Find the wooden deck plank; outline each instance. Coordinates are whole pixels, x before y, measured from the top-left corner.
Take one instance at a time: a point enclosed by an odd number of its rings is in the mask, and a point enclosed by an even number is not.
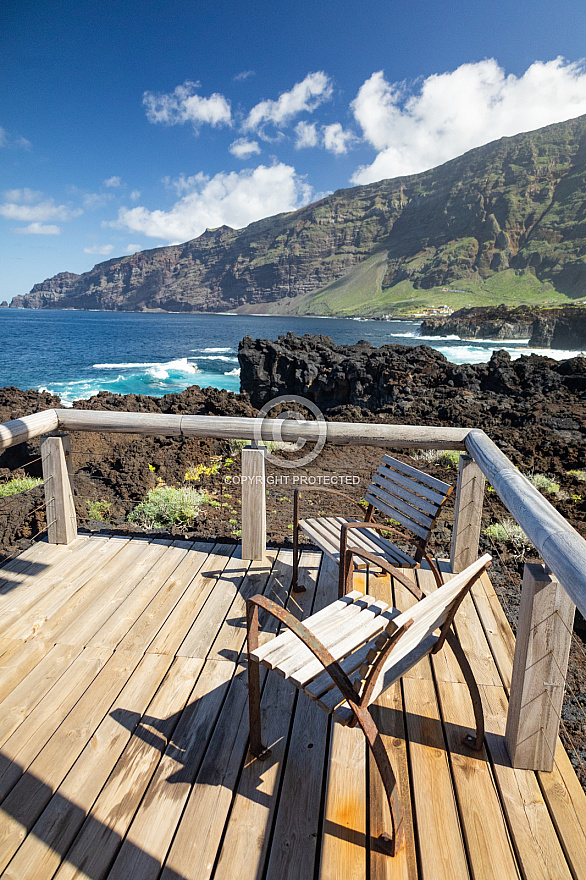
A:
[[[490,880],[494,877],[504,880],[516,880],[520,876],[513,848],[503,818],[502,808],[484,747],[479,754],[462,743],[464,735],[475,733],[474,715],[470,695],[456,660],[448,645],[431,658],[437,683],[437,690],[450,757],[452,775],[472,874],[475,880]],[[456,618],[457,635],[468,657],[478,684],[502,687],[499,675],[479,624],[476,608],[468,595],[460,606]],[[435,581],[430,571],[418,572],[419,585],[428,593],[435,589]]]
[[[75,541],[70,545],[44,545],[51,548],[45,551],[43,556],[39,556],[37,562],[31,564],[31,571],[18,582],[13,582],[10,592],[0,597],[0,631],[14,638],[8,631],[13,624],[21,619],[24,614],[37,606],[45,596],[60,588],[65,577],[70,577],[72,570],[78,572],[77,565],[90,566],[91,553],[88,553],[88,537]],[[108,539],[104,537],[98,542],[92,542],[92,550],[98,550],[100,545],[105,545]],[[53,547],[60,552],[52,553]]]
[[[508,694],[510,689],[515,642],[514,635],[487,573],[484,573],[471,589],[471,594],[478,612],[479,618],[494,660],[499,672],[503,685]]]
[[[75,646],[55,645],[17,686],[6,697],[0,704],[0,747],[6,741],[60,678],[69,665],[80,653],[82,649]]]
[[[203,543],[197,553],[201,553],[204,560],[192,550],[189,557],[184,561],[174,575],[175,585],[169,585],[169,595],[158,597],[151,607],[147,608],[130,631],[127,638],[130,643],[150,652],[176,654],[187,633],[203,607],[220,573],[227,563],[234,549],[234,545],[224,544],[208,545],[206,550]],[[158,609],[159,604],[164,604],[165,614],[161,616]]]
[[[232,681],[212,738],[199,771],[166,863],[161,880],[176,880],[178,875],[187,880],[209,880],[232,801],[232,794],[240,772],[248,741],[248,690],[245,666],[238,666]],[[282,583],[282,570],[290,571],[290,552],[279,566],[278,559],[264,592],[282,603],[289,583]],[[311,572],[301,571],[300,580],[314,593],[315,582],[311,583]],[[265,633],[276,632],[277,621],[269,616],[263,623]],[[290,610],[301,612],[295,597],[289,597],[288,606]],[[198,836],[193,835],[193,828],[198,828]],[[306,560],[302,554],[302,565]]]
[[[485,686],[480,687],[485,713],[487,747],[491,757],[495,779],[497,784],[515,848],[527,880],[563,880],[569,880],[571,875],[534,771],[512,768],[504,736],[508,703],[502,687]]]
[[[359,728],[349,728],[332,722],[331,728],[328,769],[326,788],[321,859],[319,880],[362,880],[366,873],[367,867],[366,790],[366,747],[364,735]]]
[[[422,878],[454,880],[469,877],[468,865],[452,780],[447,749],[442,728],[440,712],[429,657],[425,657],[403,679],[403,696],[411,771],[413,809],[421,874]],[[395,583],[395,602],[400,611],[406,610],[416,602],[415,597],[401,585]]]
[[[19,647],[0,660],[0,702],[6,698],[41,660],[52,647],[51,643],[45,643],[40,640],[32,642],[25,642],[21,640],[10,640]]]
[[[236,668],[235,660],[243,647],[246,633],[245,628],[237,627],[235,633],[228,636],[235,658],[219,659],[208,657],[194,695],[194,701],[182,717],[174,738],[173,749],[165,753],[145,797],[145,804],[129,831],[133,846],[123,845],[108,878],[132,876],[136,880],[157,876],[153,873],[154,865],[162,866],[198,770],[213,732],[226,693]],[[283,587],[276,584],[270,568],[263,562],[251,564],[256,591],[266,586],[272,594],[278,595],[281,602],[285,601],[287,584]],[[232,567],[237,585],[245,586],[240,577],[243,564],[241,559],[232,557],[232,566],[227,564],[222,577],[217,580],[214,590],[220,588],[220,601],[216,603],[213,613],[217,617],[218,609],[226,601],[228,580],[225,576]],[[208,645],[204,644],[198,636],[203,653],[208,653],[213,634],[208,633]],[[291,556],[287,551],[281,551],[280,556]],[[137,851],[137,844],[149,857]],[[181,767],[177,763],[177,755],[181,755]],[[290,557],[286,568],[291,570]],[[157,824],[153,835],[153,822]]]
[[[324,762],[328,740],[328,718],[304,695],[300,695],[297,701],[284,772],[279,804],[268,861],[266,880],[292,880],[296,878],[313,876],[318,840]],[[303,552],[300,559],[299,582],[315,597],[309,613],[315,613],[328,604],[331,598],[331,582],[324,579],[319,584],[320,555]]]
[[[3,633],[9,637],[27,639],[36,634],[40,629],[44,628],[41,638],[51,639],[53,636],[46,622],[54,615],[90,582],[90,592],[96,592],[95,572],[101,566],[105,567],[130,541],[125,538],[112,537],[106,540],[96,552],[90,552],[79,560],[79,565],[68,570],[68,575],[45,594],[27,611],[19,616]]]
[[[47,805],[7,868],[6,877],[17,877],[21,880],[37,880],[53,876],[82,823],[120,756],[167,671],[172,658],[159,655],[146,655],[139,664],[69,772]]]
[[[90,596],[90,589],[83,590],[86,594],[82,602],[82,607],[68,608],[51,620],[52,637],[65,644],[88,644],[93,636],[112,616],[135,589],[139,589],[157,563],[164,563],[165,556],[170,547],[171,541],[158,539],[145,545],[140,553],[136,553],[136,548],[132,543],[128,550],[124,549],[117,557],[116,574],[111,576],[102,570],[100,583],[95,585]]]
[[[140,656],[118,652],[113,654],[86,690],[62,724],[58,727],[4,800],[2,806],[5,817],[0,830],[0,871],[4,869],[20,845],[24,836],[34,824],[101,721],[139,662]]]
[[[259,875],[266,858],[271,826],[276,806],[276,796],[282,771],[296,691],[292,686],[277,675],[268,673],[262,695],[261,706],[263,729],[263,741],[271,751],[270,757],[263,762],[247,754],[220,853],[214,880],[245,880]],[[284,592],[290,585],[292,573],[292,551],[280,551],[279,560],[288,570],[287,575],[281,574],[267,586],[270,595],[277,586]],[[313,590],[297,594],[294,599],[296,614],[307,617],[313,604]],[[251,826],[258,829],[252,840],[247,831]],[[280,604],[284,603],[285,596],[281,596]],[[264,615],[260,624],[264,626]]]
[[[50,569],[62,560],[68,560],[71,554],[79,550],[88,539],[89,535],[81,535],[68,545],[50,545],[45,541],[38,541],[17,556],[7,560],[0,564],[0,607],[3,612],[10,607],[17,591],[21,592],[28,587],[37,585],[40,573],[46,576]]]
[[[205,604],[205,613],[199,613],[177,651],[177,656],[186,656],[205,657],[210,649],[212,640],[209,633],[216,634],[222,625],[229,609],[247,573],[251,562],[241,559],[241,548],[237,547],[224,566]]]
[[[577,778],[568,756],[559,740],[558,740],[553,771],[549,773],[545,772],[537,772],[538,780],[574,880],[586,880],[586,795]]]
[[[100,645],[114,649],[126,635],[134,623],[151,604],[154,597],[162,591],[177,568],[194,546],[194,542],[180,541],[174,541],[167,548],[164,554],[157,560],[136,586],[116,608],[110,616],[86,643],[90,645]]]
[[[171,742],[165,751],[149,784],[140,807],[130,826],[127,838],[123,843],[108,874],[109,880],[145,880],[157,877],[165,859],[192,785],[227,691],[234,669],[233,664],[225,661],[207,660],[186,708],[181,715]]]
[[[376,764],[369,755],[369,779],[368,792],[370,808],[370,880],[417,880],[417,857],[416,853],[406,736],[401,685],[397,683],[380,695],[370,709],[395,773],[404,815],[404,844],[395,857],[391,858],[376,845],[377,838],[384,832],[391,832],[391,820],[387,799]],[[376,578],[371,587],[372,591],[391,605],[395,604],[393,586],[390,577]],[[400,585],[396,581],[394,585],[395,592]]]
[[[54,880],[103,880],[124,838],[165,749],[172,738],[174,730],[203,666],[203,661],[196,658],[174,658],[165,678],[86,818],[56,875]]]
[[[573,771],[568,778],[575,781],[576,804],[582,809],[582,828],[577,814],[572,807],[566,812],[570,802],[564,795],[566,787],[563,782],[559,788],[553,781],[553,774],[537,774],[527,770],[513,770],[504,737],[508,704],[506,695],[510,686],[514,648],[514,635],[486,572],[472,588],[472,597],[478,613],[481,627],[502,680],[502,688],[485,686],[481,689],[485,703],[485,716],[490,718],[486,739],[493,766],[493,770],[520,863],[524,871],[529,871],[536,877],[567,877],[567,870],[561,857],[561,850],[566,852],[570,869],[574,871],[574,864],[580,865],[580,870],[586,875],[583,857],[586,853],[586,841],[583,831],[586,826],[586,796],[580,786]],[[559,741],[556,755],[563,754],[569,762]],[[568,829],[568,844],[564,843],[563,827]],[[540,793],[539,782],[542,778],[548,780]],[[556,820],[556,808],[560,810],[561,823]],[[551,804],[547,793],[549,789],[552,795]]]
[[[2,748],[2,765],[0,769],[0,799],[5,798],[54,733],[58,726],[76,704],[88,686],[92,682],[112,654],[109,650],[100,648],[83,650],[59,679],[58,687],[53,687],[31,712],[4,744]]]

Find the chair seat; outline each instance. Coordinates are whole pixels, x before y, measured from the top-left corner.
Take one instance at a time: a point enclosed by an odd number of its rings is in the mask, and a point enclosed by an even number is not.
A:
[[[401,615],[397,609],[368,595],[353,591],[307,619],[304,624],[341,665],[353,684],[362,681],[360,671],[364,664],[369,664],[378,651],[376,640],[391,621]],[[352,712],[316,655],[288,630],[252,652],[252,657],[289,680],[343,724],[348,724],[352,717]],[[393,653],[392,664],[384,671],[384,688],[388,687],[419,661],[430,649],[439,636],[432,635],[414,646],[412,639],[403,638]]]
[[[299,526],[318,547],[340,565],[340,540],[343,523],[359,521],[357,517],[320,517],[307,519],[299,521]],[[356,547],[367,551],[375,555],[380,556],[395,566],[411,568],[417,565],[416,560],[377,532],[369,528],[353,529],[348,532],[348,548]],[[367,564],[360,556],[354,556],[354,568],[359,569],[366,568]]]

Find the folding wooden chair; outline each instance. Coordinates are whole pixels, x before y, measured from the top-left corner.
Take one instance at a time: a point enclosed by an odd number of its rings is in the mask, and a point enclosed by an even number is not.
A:
[[[438,585],[442,583],[439,571],[426,549],[428,538],[443,505],[453,490],[452,486],[388,455],[384,455],[365,496],[368,507],[365,513],[355,500],[336,490],[320,486],[296,488],[294,492],[293,560],[293,590],[298,591],[299,530],[303,532],[340,566],[339,597],[345,592],[354,567],[363,568],[370,566],[390,573],[392,567],[411,568],[418,567],[424,557],[428,562]],[[362,517],[316,517],[299,520],[300,499],[303,493],[316,491],[343,497],[359,508]],[[392,532],[414,547],[412,556],[382,536],[380,532]],[[398,531],[394,526],[377,523],[373,518],[375,511],[389,518],[407,530],[409,534]],[[347,546],[363,551],[351,557],[351,562],[346,556]]]
[[[250,731],[250,751],[261,760],[271,753],[262,745],[260,702],[260,663],[278,672],[343,725],[361,726],[380,774],[389,804],[392,820],[391,831],[380,836],[389,854],[396,854],[403,835],[402,814],[393,769],[368,706],[385,690],[400,678],[426,655],[438,652],[446,640],[452,649],[468,686],[473,705],[477,735],[464,737],[465,744],[476,750],[481,749],[484,735],[484,720],[479,691],[467,659],[451,627],[457,609],[470,588],[491,563],[491,556],[486,554],[404,613],[357,591],[349,593],[302,622],[273,601],[259,594],[247,600],[247,621]],[[283,623],[287,629],[261,647],[258,642],[258,617],[260,607]],[[394,569],[392,575],[410,589],[409,581]]]

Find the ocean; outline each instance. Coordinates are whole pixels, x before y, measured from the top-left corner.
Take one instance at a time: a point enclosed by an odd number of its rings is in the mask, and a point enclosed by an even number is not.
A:
[[[245,335],[271,339],[289,331],[299,335],[320,333],[328,335],[338,344],[351,344],[363,339],[377,346],[385,344],[428,345],[440,351],[453,363],[476,363],[488,361],[494,349],[505,349],[515,358],[532,352],[523,340],[499,341],[483,340],[463,341],[455,337],[421,337],[418,331],[419,323],[411,321],[381,321],[329,318],[294,318],[206,314],[131,313],[86,311],[43,311],[20,309],[0,309],[0,387],[13,386],[22,389],[46,390],[59,396],[65,406],[103,391],[124,394],[132,393],[156,396],[181,391],[193,384],[239,391],[240,385],[237,355],[238,343]],[[575,356],[576,352],[537,349],[536,353],[559,359]]]

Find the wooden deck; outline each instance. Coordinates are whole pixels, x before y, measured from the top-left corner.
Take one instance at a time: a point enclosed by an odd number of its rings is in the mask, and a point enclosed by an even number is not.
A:
[[[242,562],[238,547],[81,535],[68,547],[38,543],[0,570],[0,876],[14,880],[102,880],[205,880],[352,880],[356,878],[488,878],[586,878],[586,799],[563,749],[558,745],[554,772],[547,774],[511,769],[503,737],[514,640],[488,577],[481,579],[457,615],[457,630],[481,688],[487,721],[486,751],[479,757],[459,744],[472,725],[471,704],[449,649],[423,662],[379,701],[377,716],[399,778],[407,814],[407,844],[394,860],[376,851],[374,840],[387,821],[379,779],[370,771],[361,732],[331,724],[325,714],[275,673],[264,677],[265,741],[273,747],[270,760],[262,764],[247,757],[247,693],[244,648],[246,597],[262,591],[305,617],[334,599],[337,589],[337,570],[318,553],[304,552],[302,564],[307,593],[288,598],[292,551],[269,549],[267,564]],[[370,589],[390,601],[390,581],[377,580]],[[397,589],[394,604],[405,609],[411,601]],[[431,588],[428,571],[418,574],[424,588]]]

